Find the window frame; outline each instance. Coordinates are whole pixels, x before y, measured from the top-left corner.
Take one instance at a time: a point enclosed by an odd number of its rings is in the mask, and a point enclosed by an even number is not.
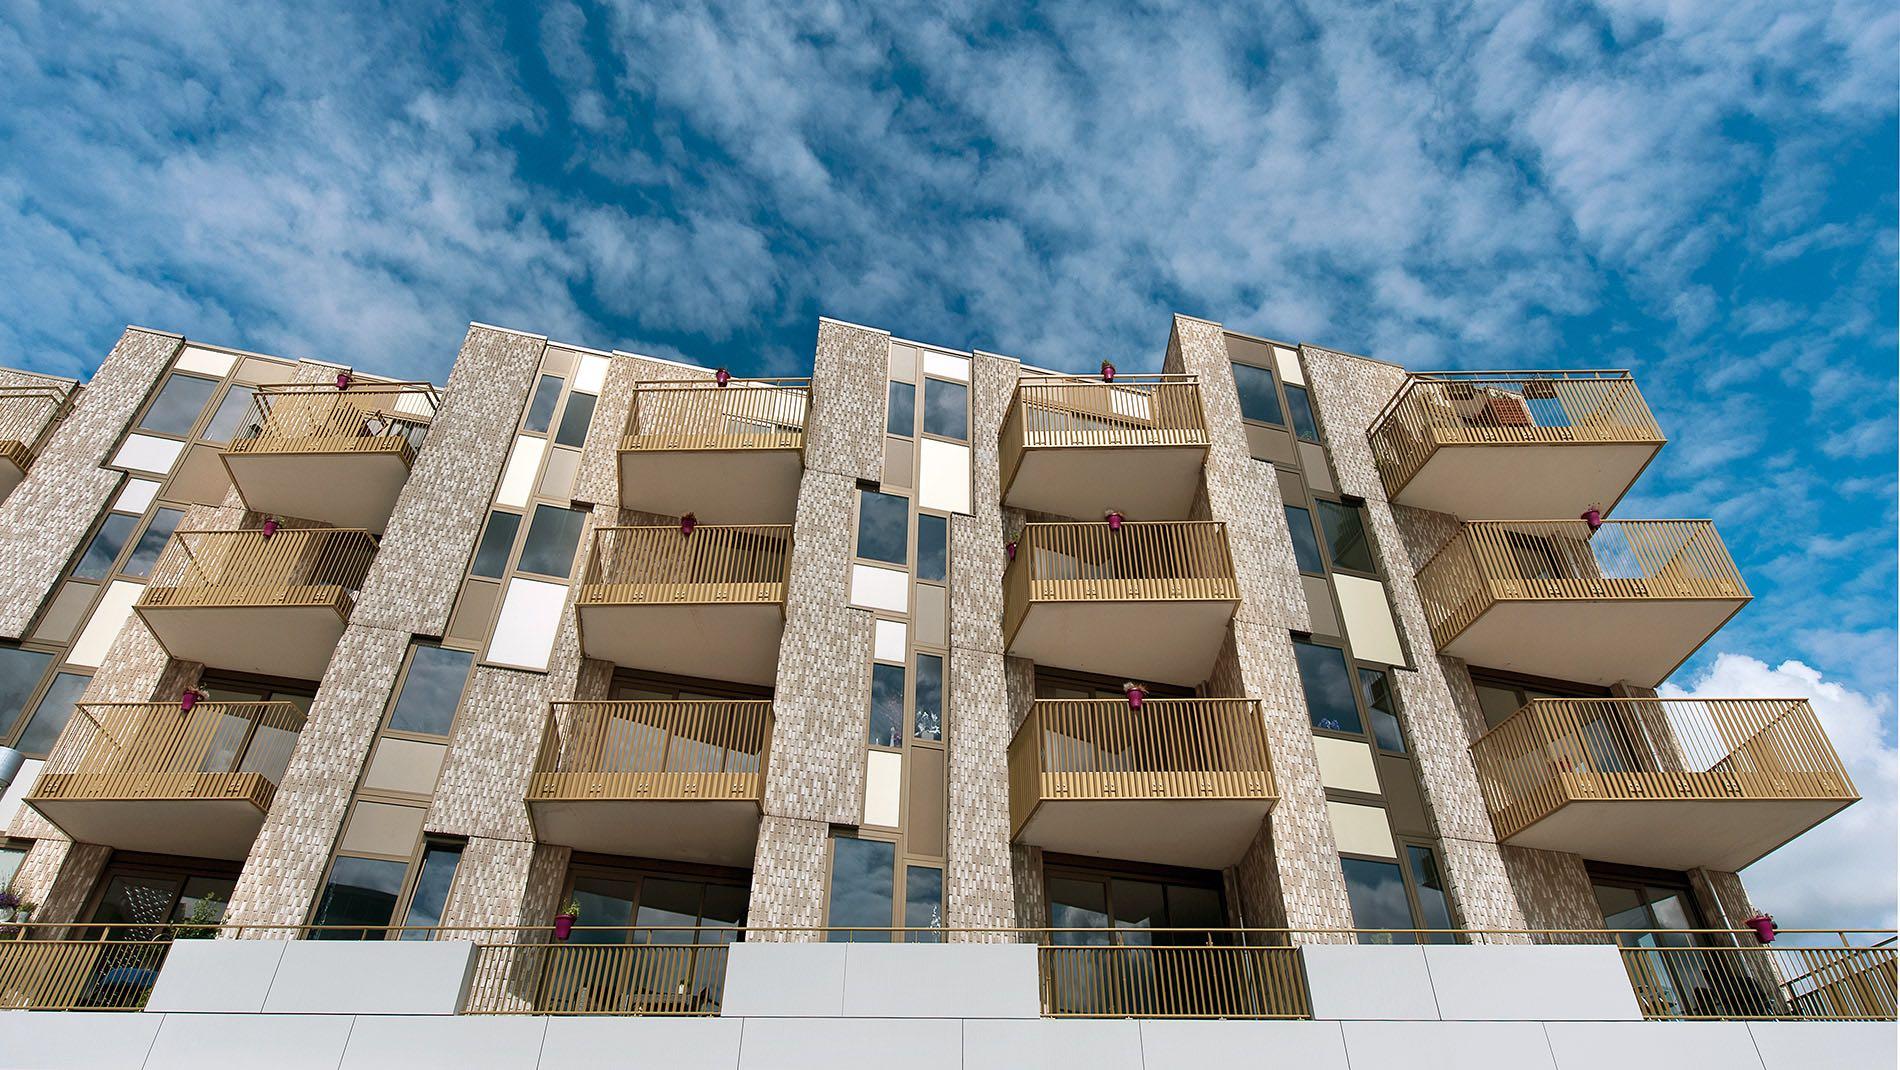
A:
[[[1234,359],[1229,355],[1229,365],[1247,368],[1265,374],[1272,389],[1272,395],[1280,417],[1278,422],[1245,415],[1245,393],[1239,382],[1239,376],[1235,374],[1236,397],[1240,404],[1241,419],[1244,424],[1280,429],[1292,434],[1285,400],[1280,390],[1281,378],[1276,368],[1243,360]]]
[[[461,722],[460,712],[472,681],[475,670],[483,665],[479,650],[471,649],[469,645],[449,639],[433,640],[411,637],[378,723],[378,738],[387,737],[412,741],[452,745]],[[447,731],[439,735],[392,727],[392,719],[413,667],[417,650],[425,647],[448,650],[470,655],[470,664],[464,675],[461,689],[456,696]],[[379,796],[385,794],[371,789],[358,789],[358,797]]]
[[[1466,939],[1460,935],[1458,901],[1451,891],[1442,852],[1436,841],[1421,837],[1397,835],[1392,837],[1396,853],[1394,857],[1344,851],[1337,852],[1340,859],[1392,865],[1398,869],[1413,929],[1423,932],[1444,932],[1448,938],[1440,940],[1416,936],[1404,942],[1414,945],[1463,943]],[[1424,926],[1418,891],[1407,851],[1407,847],[1418,847],[1431,852],[1441,879],[1447,886],[1443,889],[1451,928],[1441,929]],[[1354,929],[1361,928],[1355,914]],[[1396,944],[1400,941],[1384,941]]]

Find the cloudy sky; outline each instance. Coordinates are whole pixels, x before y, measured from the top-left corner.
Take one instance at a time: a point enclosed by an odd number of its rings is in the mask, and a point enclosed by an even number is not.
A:
[[[0,0],[0,362],[84,375],[129,321],[272,353],[315,356],[440,381],[471,318],[585,343],[784,374],[807,369],[818,314],[1063,367],[1157,367],[1172,310],[1423,367],[1632,367],[1672,440],[1621,516],[1715,517],[1758,597],[1675,681],[1689,692],[1809,695],[1829,720],[1868,801],[1750,874],[1758,899],[1786,922],[1894,924],[1896,112],[1900,19],[1889,0],[1516,2],[1110,6],[969,5],[961,17],[911,3],[524,5],[221,5],[200,0],[92,7]]]

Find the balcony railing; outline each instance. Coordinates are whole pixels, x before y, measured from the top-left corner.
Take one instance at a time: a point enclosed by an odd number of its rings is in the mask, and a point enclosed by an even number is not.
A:
[[[230,453],[278,453],[321,454],[394,453],[411,462],[435,415],[439,398],[429,383],[357,381],[344,390],[330,384],[289,384],[257,388],[249,418],[227,447]]]
[[[762,800],[772,724],[770,700],[711,700],[699,701],[555,702],[528,792],[530,800]]]
[[[346,617],[374,557],[377,541],[368,531],[337,528],[299,529],[283,528],[268,536],[261,529],[175,532],[160,555],[137,605],[141,608],[186,607],[334,606]]]
[[[648,381],[637,383],[620,449],[624,451],[802,449],[810,401],[810,378],[774,378],[770,379],[732,379],[723,387],[707,381]]]
[[[567,941],[555,942],[545,934],[525,934],[522,942],[479,944],[465,1014],[709,1016],[720,1013],[729,945],[742,934],[736,929],[576,929]]]
[[[27,798],[33,805],[61,801],[235,799],[248,801],[261,812],[268,810],[305,720],[301,711],[289,702],[199,702],[187,713],[177,702],[81,704]]]
[[[0,1010],[89,1010],[140,1010],[144,1005],[177,931],[173,926],[88,926],[63,938],[44,938],[25,926],[0,924]],[[213,930],[198,928],[186,935],[208,936]]]
[[[705,603],[782,603],[790,571],[791,525],[727,526],[699,525],[688,535],[678,526],[597,528],[580,598],[581,605]]]
[[[65,406],[71,391],[50,386],[0,386],[0,461],[7,461],[22,470],[29,467],[37,444],[49,426]]]
[[[1026,523],[1005,574],[1007,636],[1014,636],[1033,602],[1068,602],[1221,601],[1238,599],[1238,588],[1224,523],[1189,521],[1128,522],[1117,532],[1106,523]]]
[[[1178,485],[1192,482],[1178,466],[1148,471],[1133,464],[1126,453],[1103,454],[1100,464],[1117,466],[1123,477],[1112,493],[1105,487],[1077,488],[1074,482],[1098,482],[1103,470],[1073,465],[1046,466],[1039,474],[1023,474],[1024,461],[1038,452],[1068,451],[1061,456],[1080,458],[1084,453],[1152,448],[1205,451],[1209,443],[1197,377],[1186,375],[1119,376],[1114,382],[1054,376],[1021,379],[999,434],[1000,463],[1006,497],[1023,507],[1066,515],[1081,515],[1079,501],[1087,500],[1098,511],[1103,503],[1075,496],[1078,490],[1089,495],[1109,495],[1119,507],[1153,517],[1161,501],[1185,498]],[[1148,479],[1167,486],[1130,486]],[[1122,502],[1127,495],[1137,495],[1138,501]]]

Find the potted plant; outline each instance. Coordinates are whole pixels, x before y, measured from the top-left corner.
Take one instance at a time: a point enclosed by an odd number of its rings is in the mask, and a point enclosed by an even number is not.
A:
[[[1773,916],[1763,912],[1758,912],[1745,920],[1746,925],[1755,930],[1759,942],[1765,945],[1773,942],[1778,931]]]
[[[181,927],[174,932],[175,939],[209,939],[215,937],[227,904],[225,899],[215,894],[207,894],[196,901],[191,912]]]
[[[13,921],[20,905],[19,899],[10,891],[0,889],[0,922],[9,922]]]
[[[557,940],[564,941],[568,939],[574,925],[580,915],[580,908],[578,902],[571,899],[554,918],[554,935]]]

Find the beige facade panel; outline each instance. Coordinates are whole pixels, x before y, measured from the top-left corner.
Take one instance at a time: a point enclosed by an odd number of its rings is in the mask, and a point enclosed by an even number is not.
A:
[[[1397,852],[1391,829],[1384,810],[1378,807],[1328,800],[1326,807],[1338,847],[1341,853],[1370,855],[1387,858],[1397,858]]]
[[[424,808],[371,802],[358,802],[352,809],[347,826],[339,845],[342,851],[376,855],[408,857],[414,849],[421,832],[425,813]]]
[[[363,787],[368,790],[385,791],[427,796],[434,791],[447,750],[444,744],[388,737],[378,740],[363,778]]]
[[[1317,735],[1314,739],[1315,752],[1319,762],[1322,784],[1327,788],[1378,795],[1381,789],[1370,746],[1364,743]]]
[[[1351,644],[1355,657],[1362,660],[1404,667],[1408,662],[1400,642],[1387,597],[1385,584],[1379,581],[1335,573],[1333,581],[1343,620],[1345,636]]]

